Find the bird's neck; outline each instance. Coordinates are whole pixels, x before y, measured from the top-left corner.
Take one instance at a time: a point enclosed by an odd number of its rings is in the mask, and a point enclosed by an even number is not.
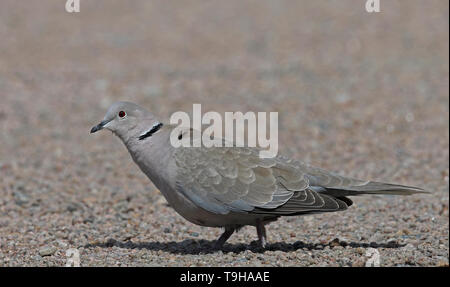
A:
[[[171,156],[171,152],[173,148],[170,144],[169,137],[170,132],[166,129],[159,131],[148,137],[141,139],[137,136],[131,137],[126,141],[124,143],[133,159],[140,168],[152,181],[159,189],[161,184],[166,176],[162,172],[161,166],[166,166],[168,163]]]

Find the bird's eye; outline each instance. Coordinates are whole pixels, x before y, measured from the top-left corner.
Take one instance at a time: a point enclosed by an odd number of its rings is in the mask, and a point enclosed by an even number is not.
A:
[[[120,111],[118,114],[120,118],[122,118],[126,116],[126,113],[124,111]]]

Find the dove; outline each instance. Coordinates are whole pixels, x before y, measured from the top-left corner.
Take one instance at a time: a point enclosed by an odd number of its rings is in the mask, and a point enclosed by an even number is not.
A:
[[[180,215],[190,222],[202,226],[224,228],[224,232],[213,245],[220,250],[233,233],[244,226],[256,226],[259,245],[264,248],[267,244],[266,225],[283,216],[298,216],[347,210],[352,204],[351,196],[384,194],[391,195],[409,195],[428,192],[421,188],[345,177],[300,161],[280,156],[269,158],[260,158],[258,148],[230,146],[226,147],[185,146],[175,147],[171,144],[170,137],[176,126],[161,122],[151,113],[139,105],[129,102],[115,102],[108,109],[102,121],[91,129],[91,134],[104,129],[111,131],[122,140],[134,161],[140,169],[160,191],[173,209]],[[180,129],[177,135],[178,139],[191,136],[192,129],[187,130]]]

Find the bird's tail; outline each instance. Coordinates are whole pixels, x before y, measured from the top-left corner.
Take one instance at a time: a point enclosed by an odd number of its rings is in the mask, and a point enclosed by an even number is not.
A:
[[[326,188],[325,194],[328,194],[334,196],[355,196],[367,194],[374,194],[397,195],[410,195],[418,193],[429,193],[429,192],[421,188],[409,186],[394,184],[385,183],[372,181],[370,181],[365,184],[346,187],[332,188]]]

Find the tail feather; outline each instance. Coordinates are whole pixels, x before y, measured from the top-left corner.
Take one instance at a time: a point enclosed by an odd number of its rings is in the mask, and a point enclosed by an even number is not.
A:
[[[363,185],[346,187],[338,188],[328,188],[322,193],[328,194],[334,196],[355,196],[367,194],[375,194],[398,195],[410,195],[418,193],[429,193],[429,192],[421,188],[409,186],[371,181]]]

